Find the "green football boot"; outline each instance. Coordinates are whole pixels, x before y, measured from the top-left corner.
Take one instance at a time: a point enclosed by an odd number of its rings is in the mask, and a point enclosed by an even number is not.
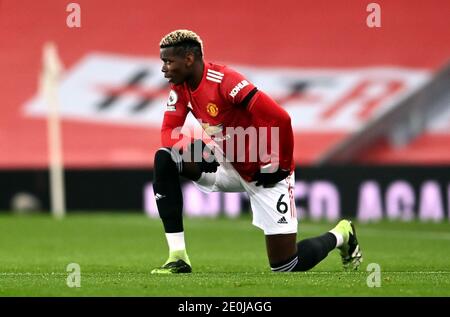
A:
[[[192,268],[189,259],[185,250],[179,250],[177,251],[171,252],[169,258],[162,267],[153,269],[150,274],[169,274],[188,273],[192,273]]]
[[[356,231],[354,226],[352,222],[348,220],[341,220],[331,231],[339,233],[343,236],[343,242],[342,246],[338,247],[342,260],[344,270],[357,270],[363,260],[362,254],[356,235]]]

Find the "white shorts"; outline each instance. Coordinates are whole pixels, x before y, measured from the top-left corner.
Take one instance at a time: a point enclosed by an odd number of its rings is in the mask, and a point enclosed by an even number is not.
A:
[[[229,162],[223,162],[218,168],[216,173],[203,173],[199,180],[193,183],[204,192],[245,192],[249,195],[250,203],[253,215],[253,225],[263,230],[265,235],[297,233],[298,224],[295,207],[294,194],[295,175],[293,173],[284,180],[281,181],[271,188],[265,188],[262,186],[255,186],[255,182],[249,183],[242,178]]]

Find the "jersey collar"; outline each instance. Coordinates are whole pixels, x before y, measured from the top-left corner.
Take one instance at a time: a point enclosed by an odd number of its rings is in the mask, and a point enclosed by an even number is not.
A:
[[[203,84],[203,83],[205,80],[207,71],[210,67],[210,63],[204,62],[204,67],[201,81],[200,82],[196,89],[192,91],[188,85],[186,84],[188,83],[184,83],[185,85],[185,86],[191,94],[194,94],[198,92]]]

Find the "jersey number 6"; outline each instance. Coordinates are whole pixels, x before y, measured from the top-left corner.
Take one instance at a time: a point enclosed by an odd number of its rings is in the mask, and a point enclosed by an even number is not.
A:
[[[287,212],[288,208],[287,204],[284,202],[282,200],[285,195],[286,194],[282,194],[279,199],[277,203],[277,211],[283,214],[285,214]]]

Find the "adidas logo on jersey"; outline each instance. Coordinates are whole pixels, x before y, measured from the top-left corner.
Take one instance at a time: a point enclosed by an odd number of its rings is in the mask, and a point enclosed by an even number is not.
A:
[[[247,80],[243,80],[235,86],[231,91],[229,95],[234,98],[239,92],[242,89],[248,85],[249,85],[249,82]]]
[[[277,223],[282,224],[287,224],[288,223],[285,217],[284,216],[278,220]]]

